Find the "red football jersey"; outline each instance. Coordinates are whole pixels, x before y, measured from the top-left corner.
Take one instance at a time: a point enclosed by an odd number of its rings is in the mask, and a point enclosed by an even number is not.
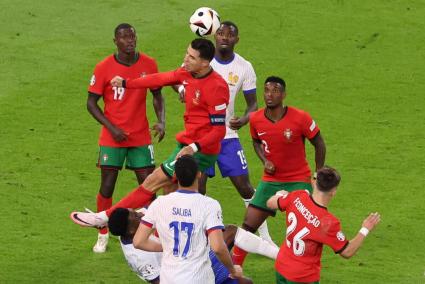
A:
[[[155,60],[142,53],[139,53],[139,58],[137,62],[130,66],[125,65],[118,62],[114,55],[109,56],[96,65],[90,84],[88,91],[91,93],[102,96],[104,101],[104,114],[112,124],[122,129],[128,134],[128,140],[117,143],[108,130],[103,126],[100,134],[99,145],[103,146],[122,147],[129,147],[146,145],[151,144],[151,139],[149,131],[149,126],[146,114],[146,102],[147,88],[129,90],[124,88],[111,87],[110,80],[115,76],[120,76],[126,78],[138,78],[147,74],[157,73],[158,69]]]
[[[274,122],[270,120],[266,117],[264,108],[250,114],[250,129],[252,138],[261,141],[262,143],[266,159],[272,162],[276,169],[274,175],[270,175],[264,171],[262,181],[279,182],[310,182],[311,172],[306,159],[305,148],[305,138],[311,139],[320,131],[315,122],[308,113],[293,107],[287,107],[286,113],[281,120]]]
[[[178,142],[185,144],[197,143],[200,147],[200,152],[207,154],[219,154],[221,142],[225,135],[226,130],[225,125],[225,118],[226,110],[229,100],[229,92],[228,85],[220,75],[214,71],[201,78],[194,78],[189,72],[182,68],[179,68],[173,71],[155,74],[132,80],[126,80],[126,88],[154,87],[155,88],[166,85],[170,85],[181,84],[185,86],[185,107],[184,120],[185,130],[177,134],[176,138]]]
[[[314,282],[320,280],[321,258],[323,243],[329,246],[337,253],[342,252],[348,244],[348,241],[341,230],[340,222],[337,218],[327,211],[326,207],[321,206],[316,203],[307,191],[303,190],[290,192],[286,197],[278,198],[278,206],[281,211],[286,211],[286,237],[281,246],[275,264],[276,270],[288,280],[296,282]]]

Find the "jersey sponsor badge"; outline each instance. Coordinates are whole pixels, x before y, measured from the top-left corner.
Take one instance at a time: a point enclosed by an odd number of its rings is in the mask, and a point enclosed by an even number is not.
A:
[[[293,134],[291,129],[288,128],[284,130],[283,134],[285,138],[289,141],[291,140],[292,134]]]
[[[198,88],[195,92],[195,98],[192,99],[193,103],[193,104],[198,105],[199,105],[200,101],[200,98],[201,94],[199,89]]]
[[[345,236],[343,232],[341,231],[339,231],[336,236],[339,241],[345,241]]]
[[[90,86],[94,86],[96,81],[95,75],[93,74],[90,80]]]
[[[146,76],[146,72],[142,72],[140,75],[140,77],[145,77]]]

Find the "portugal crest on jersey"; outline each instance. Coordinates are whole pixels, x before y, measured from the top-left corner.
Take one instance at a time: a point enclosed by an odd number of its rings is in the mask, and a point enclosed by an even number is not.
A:
[[[198,105],[199,105],[200,101],[200,98],[201,94],[199,89],[198,88],[195,92],[195,98],[192,99],[193,103],[193,104]]]
[[[292,130],[288,128],[284,130],[283,134],[285,138],[289,141],[291,140],[292,134]]]

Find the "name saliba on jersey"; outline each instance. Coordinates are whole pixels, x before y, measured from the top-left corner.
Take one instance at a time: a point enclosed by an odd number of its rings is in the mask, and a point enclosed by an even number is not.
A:
[[[191,211],[191,209],[181,208],[173,207],[172,210],[172,214],[175,215],[186,217],[190,217],[192,216]]]

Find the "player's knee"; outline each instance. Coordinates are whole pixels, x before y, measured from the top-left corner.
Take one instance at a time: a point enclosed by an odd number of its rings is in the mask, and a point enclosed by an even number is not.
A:
[[[107,198],[111,198],[113,194],[114,190],[114,186],[116,185],[109,185],[109,186],[102,184],[101,189],[100,187],[99,193],[103,196],[101,197]]]
[[[253,226],[244,222],[242,225],[242,227],[243,229],[252,233],[255,233],[256,232],[258,228],[255,228],[255,226]]]

